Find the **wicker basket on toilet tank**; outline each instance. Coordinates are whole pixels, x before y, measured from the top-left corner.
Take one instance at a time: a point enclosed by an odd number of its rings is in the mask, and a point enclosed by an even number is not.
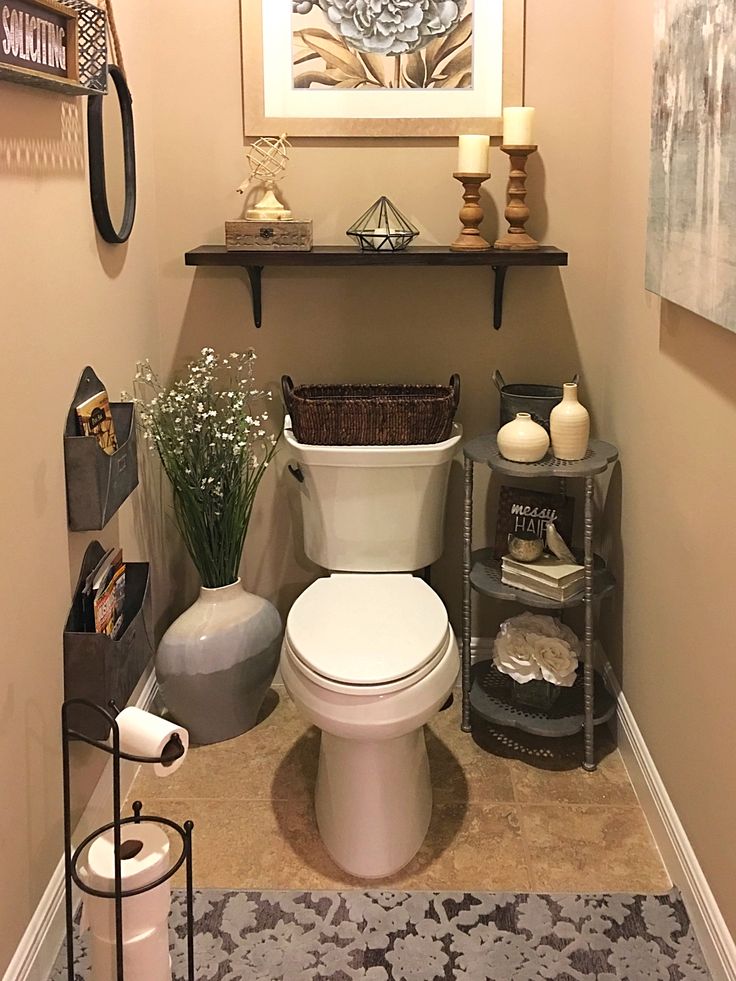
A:
[[[447,386],[431,385],[372,385],[324,384],[294,386],[290,376],[282,376],[282,387],[285,407],[290,417],[295,437],[301,444],[357,446],[384,446],[415,445],[439,443],[449,438],[460,397],[460,378],[455,373]]]

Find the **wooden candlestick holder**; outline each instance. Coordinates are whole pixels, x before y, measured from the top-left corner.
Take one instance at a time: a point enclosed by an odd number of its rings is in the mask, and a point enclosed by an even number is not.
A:
[[[503,250],[533,250],[539,248],[539,243],[526,232],[525,225],[530,216],[530,210],[526,203],[527,158],[538,149],[536,145],[516,146],[503,145],[500,149],[510,157],[510,175],[508,187],[508,203],[504,214],[510,226],[506,235],[495,243],[495,248]]]
[[[463,184],[464,191],[463,196],[464,204],[459,214],[463,228],[457,239],[449,246],[452,251],[487,251],[492,248],[491,244],[484,239],[479,230],[484,214],[483,209],[480,205],[480,186],[492,176],[488,173],[482,174],[454,173],[454,178]]]

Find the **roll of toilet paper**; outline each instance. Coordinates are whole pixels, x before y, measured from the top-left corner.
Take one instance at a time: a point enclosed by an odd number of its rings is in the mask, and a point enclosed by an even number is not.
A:
[[[132,940],[125,941],[123,945],[123,961],[125,981],[171,981],[171,960],[169,950],[168,925],[155,929]],[[117,981],[116,942],[103,939],[91,933],[88,939],[88,946],[92,981]]]
[[[121,874],[123,892],[143,887],[159,879],[170,868],[170,847],[168,837],[161,827],[149,822],[124,825],[121,830]],[[138,895],[123,898],[123,937],[126,942],[167,924],[171,900],[170,882],[166,881],[153,889]],[[112,828],[94,839],[80,868],[80,877],[85,885],[104,892],[113,892],[115,884],[114,840]],[[84,899],[82,927],[90,929],[100,940],[115,942],[115,899],[86,895]]]
[[[121,711],[116,720],[119,728],[120,736],[120,747],[122,751],[137,756],[160,757],[177,748],[177,741],[183,746],[184,752],[180,757],[169,762],[153,764],[154,773],[161,778],[172,775],[183,764],[189,745],[189,734],[186,730],[153,714],[134,707],[128,707]]]

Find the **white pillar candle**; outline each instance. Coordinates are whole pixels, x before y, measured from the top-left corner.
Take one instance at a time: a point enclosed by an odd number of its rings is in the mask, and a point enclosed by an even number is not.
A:
[[[461,174],[489,174],[489,161],[490,137],[485,135],[460,135],[459,140],[459,148],[457,172]]]
[[[503,143],[507,146],[524,146],[533,145],[533,126],[535,109],[530,107],[511,107],[503,109]]]

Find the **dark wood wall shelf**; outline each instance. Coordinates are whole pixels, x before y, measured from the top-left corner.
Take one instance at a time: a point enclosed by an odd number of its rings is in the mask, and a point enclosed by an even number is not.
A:
[[[543,246],[532,251],[509,251],[492,249],[484,252],[456,252],[442,246],[412,247],[402,252],[365,252],[351,246],[318,246],[308,252],[288,252],[272,251],[254,252],[228,251],[224,245],[204,245],[185,253],[185,263],[189,266],[224,266],[245,268],[250,279],[255,326],[259,328],[262,323],[262,272],[265,267],[376,266],[419,266],[490,267],[494,273],[493,325],[497,329],[501,328],[506,274],[510,266],[567,266],[569,254],[553,246]]]

